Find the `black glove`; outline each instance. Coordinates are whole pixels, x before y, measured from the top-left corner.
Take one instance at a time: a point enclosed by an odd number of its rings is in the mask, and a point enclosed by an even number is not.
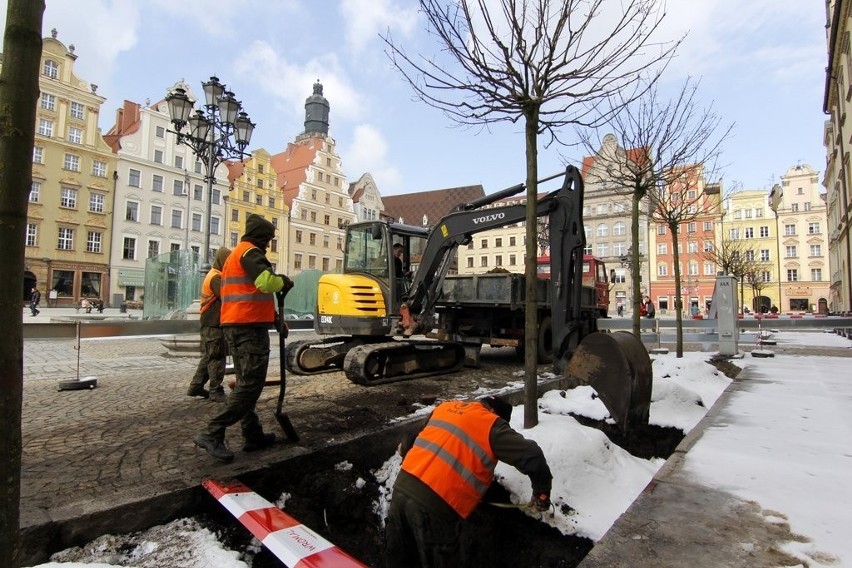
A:
[[[292,280],[290,278],[283,274],[279,274],[278,276],[282,278],[283,282],[282,292],[285,292],[292,288],[293,288],[294,284]]]
[[[529,504],[531,508],[536,510],[542,512],[548,511],[551,507],[551,502],[548,493],[541,493],[537,495],[533,495]]]

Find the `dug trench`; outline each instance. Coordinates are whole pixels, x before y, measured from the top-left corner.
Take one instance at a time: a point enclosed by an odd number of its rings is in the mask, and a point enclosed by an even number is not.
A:
[[[394,453],[397,445],[408,430],[419,427],[420,422],[406,424],[290,460],[286,466],[242,476],[241,480],[271,502],[276,502],[281,495],[286,495],[285,511],[365,564],[375,568],[385,568],[383,521],[377,509],[385,489],[375,475]],[[590,539],[567,535],[516,508],[503,508],[483,504],[474,512],[461,536],[477,565],[500,566],[556,567],[563,568],[578,566],[594,545]],[[624,435],[611,423],[575,416],[582,424],[602,430],[612,442],[640,458],[668,458],[685,436],[680,429],[648,426],[628,436]],[[282,563],[267,550],[251,542],[251,535],[211,498],[199,518],[232,549],[241,551],[246,561],[254,568],[279,567]],[[495,482],[483,501],[509,504],[509,494]],[[711,361],[723,372],[735,374],[738,368]],[[346,420],[369,419],[373,412],[365,410],[361,416],[337,417]]]

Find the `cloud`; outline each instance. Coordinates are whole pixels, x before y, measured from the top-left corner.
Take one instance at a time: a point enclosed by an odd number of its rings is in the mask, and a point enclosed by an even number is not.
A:
[[[402,176],[397,168],[389,164],[388,157],[388,145],[382,133],[374,126],[370,124],[359,124],[352,130],[352,140],[340,151],[341,156],[345,156],[344,167],[346,171],[347,178],[351,181],[358,179],[363,173],[370,173],[382,194],[388,194],[395,193],[402,188]]]
[[[394,32],[403,36],[409,36],[416,28],[418,21],[418,11],[416,7],[403,8],[388,0],[345,0],[340,2],[340,11],[345,26],[344,35],[347,43],[354,52],[359,52],[372,41],[376,40],[379,34],[385,32],[388,28],[392,28]]]
[[[331,109],[331,120],[351,121],[358,120],[362,115],[365,104],[364,100],[348,79],[335,54],[318,55],[302,63],[296,63],[288,59],[266,41],[253,41],[235,60],[235,70],[248,80],[253,81],[262,89],[275,97],[282,106],[301,116],[303,112],[305,99],[313,92],[313,84],[318,80],[323,84],[324,96],[334,102]],[[258,73],[257,69],[263,69],[263,73]]]

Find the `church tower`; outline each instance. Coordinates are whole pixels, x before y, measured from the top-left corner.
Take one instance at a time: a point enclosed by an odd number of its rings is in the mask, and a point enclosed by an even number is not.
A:
[[[328,135],[329,131],[329,102],[323,95],[323,86],[318,80],[313,86],[313,94],[305,100],[305,130],[302,136],[320,135],[324,137]]]

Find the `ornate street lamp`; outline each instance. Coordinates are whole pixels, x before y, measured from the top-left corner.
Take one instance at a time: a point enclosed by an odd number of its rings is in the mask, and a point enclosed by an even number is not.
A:
[[[165,97],[178,143],[188,145],[197,157],[205,166],[205,180],[207,184],[207,206],[206,210],[207,224],[204,241],[203,264],[202,270],[207,271],[210,266],[210,226],[212,215],[213,188],[215,181],[215,170],[223,162],[230,159],[242,159],[246,156],[245,149],[249,143],[255,126],[242,109],[241,104],[217,77],[212,76],[209,81],[202,83],[205,99],[204,107],[192,113],[195,101],[191,100],[183,88],[175,88]]]

